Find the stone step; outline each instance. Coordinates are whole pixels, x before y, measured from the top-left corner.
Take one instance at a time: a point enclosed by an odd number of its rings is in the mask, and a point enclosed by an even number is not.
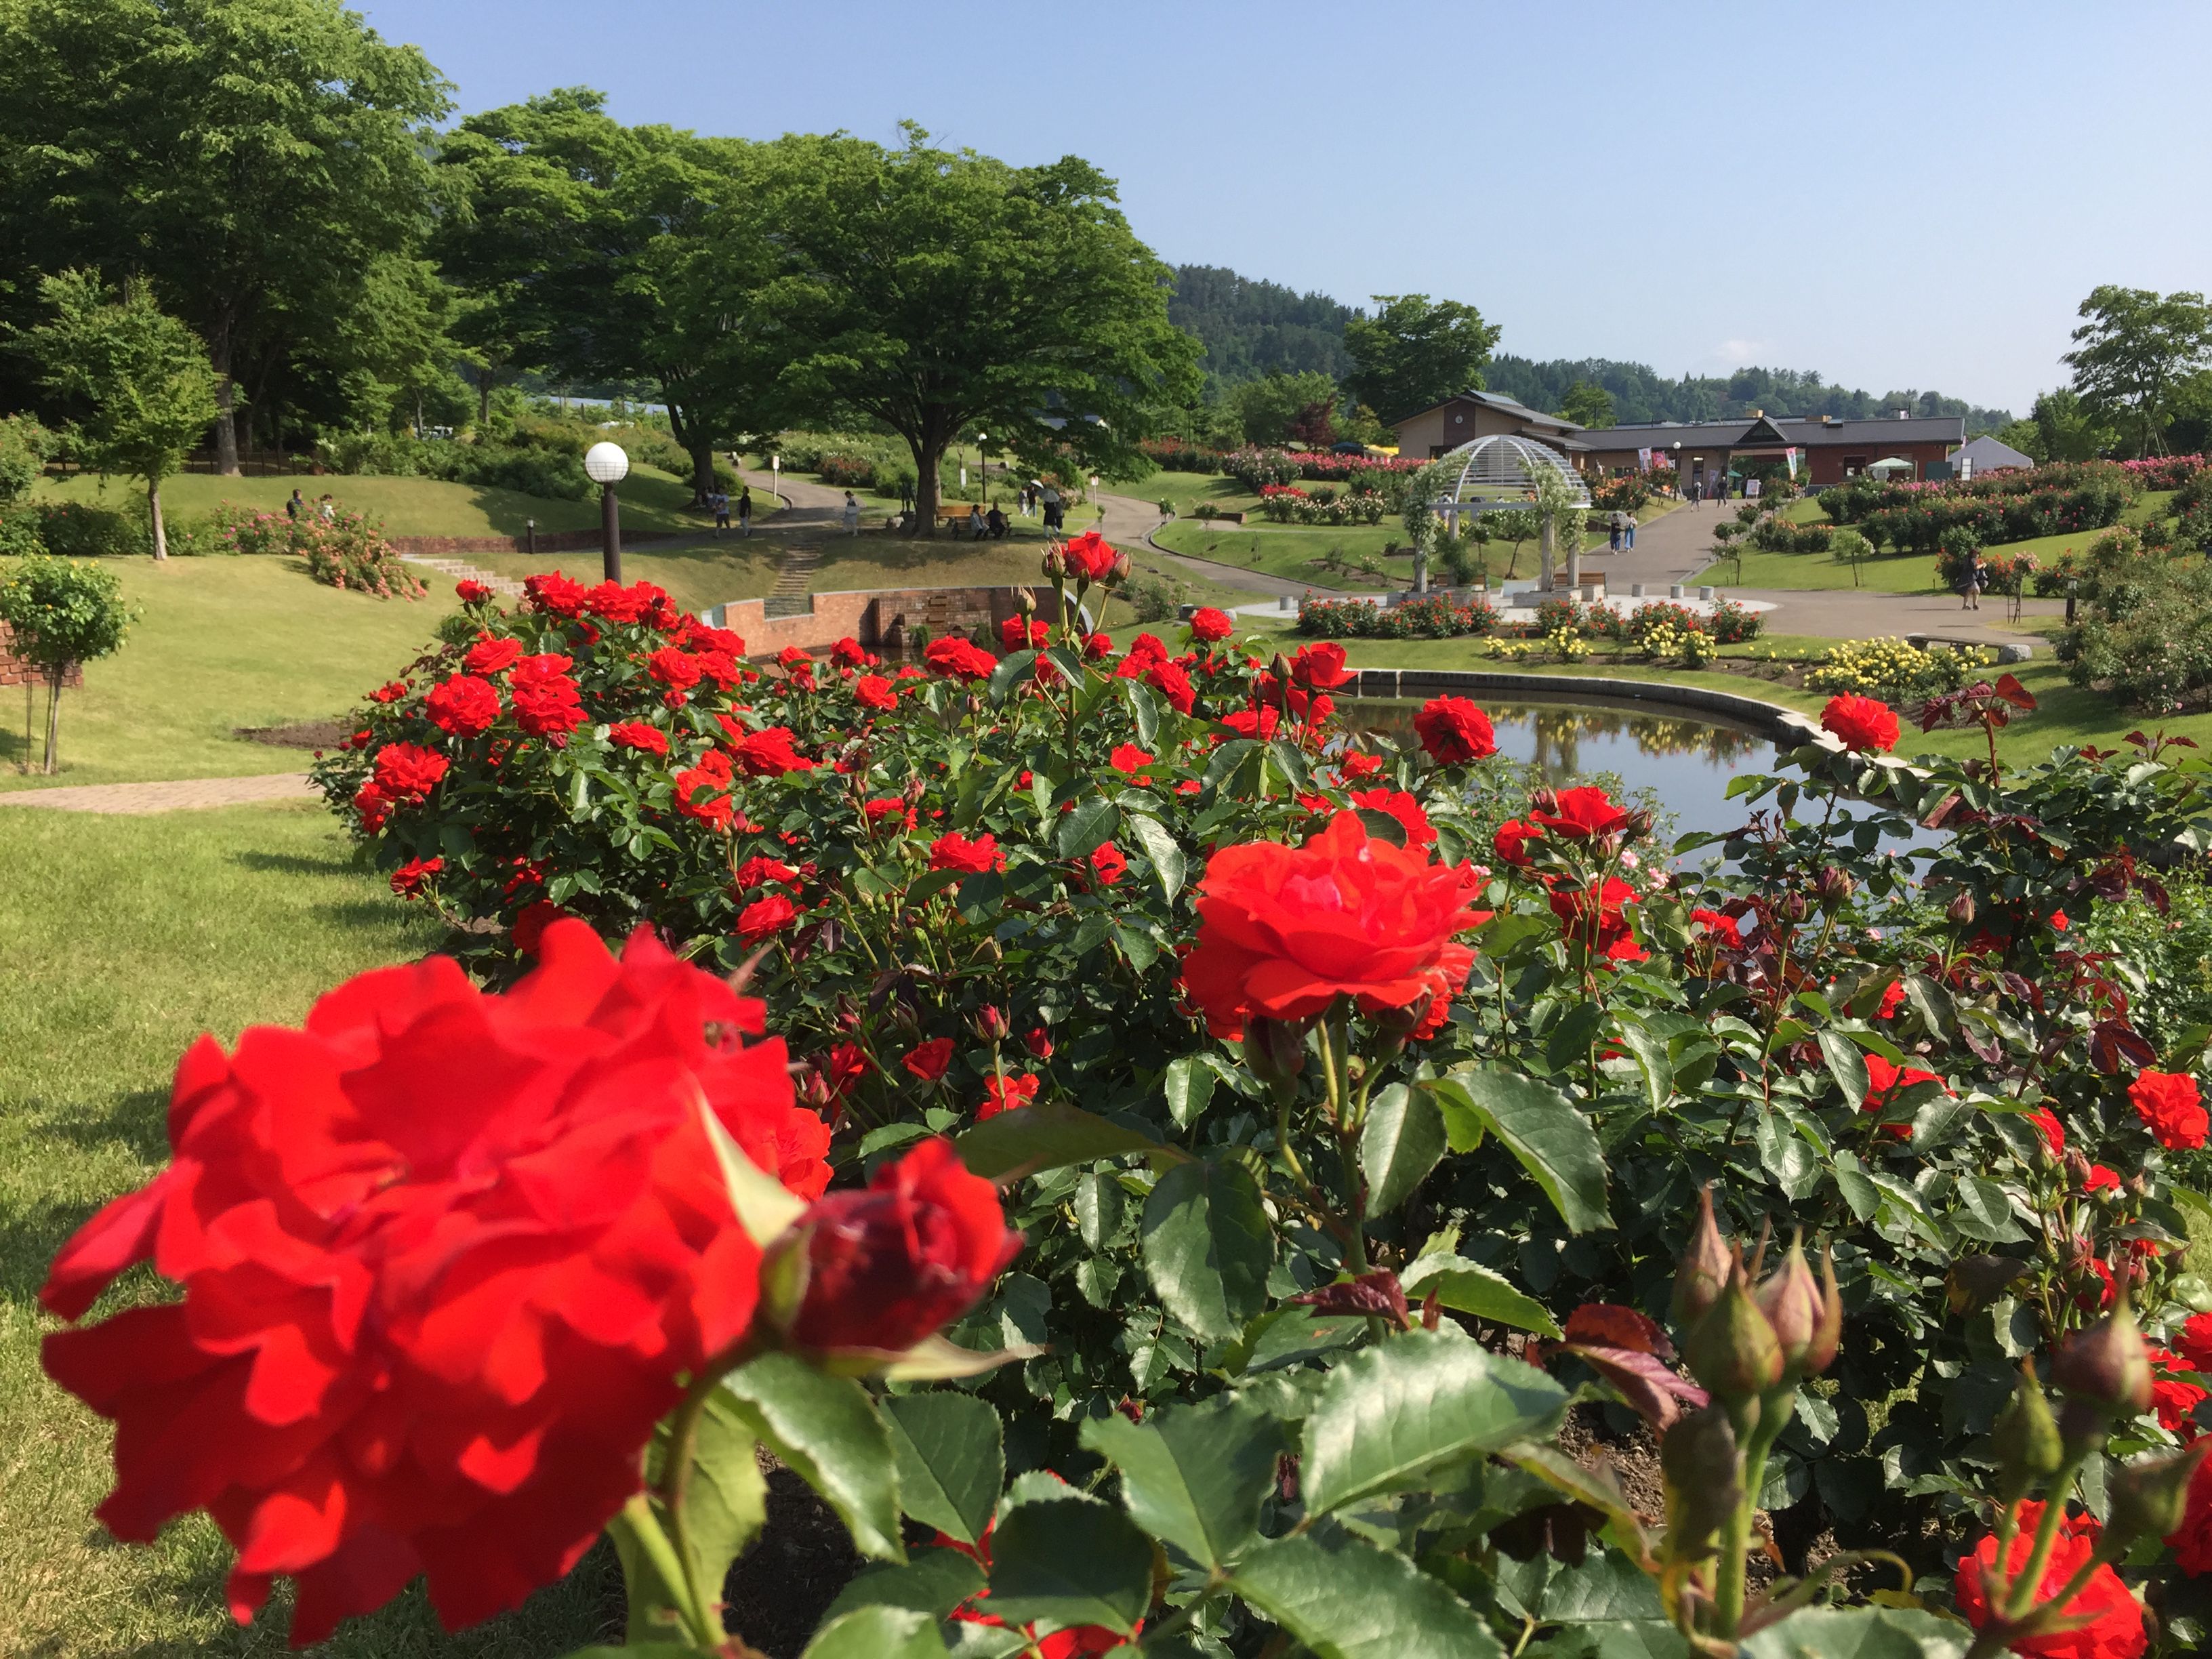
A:
[[[402,554],[402,561],[431,568],[456,580],[469,580],[482,583],[504,597],[520,597],[525,591],[522,583],[456,559]]]

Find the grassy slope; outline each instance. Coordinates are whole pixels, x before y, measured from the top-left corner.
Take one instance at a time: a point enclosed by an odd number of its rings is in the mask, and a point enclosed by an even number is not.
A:
[[[784,543],[764,537],[739,538],[732,535],[682,546],[651,550],[625,546],[622,568],[625,581],[650,580],[665,588],[680,606],[696,611],[730,600],[765,596],[773,590]],[[560,570],[580,580],[596,583],[602,576],[601,556],[595,549],[553,554],[472,553],[464,556],[470,563],[517,580],[535,573]]]
[[[317,994],[350,974],[421,952],[431,931],[353,863],[330,819],[313,807],[265,806],[143,818],[0,811],[0,868],[38,877],[9,882],[0,919],[0,1652],[51,1659],[221,1659],[281,1653],[286,1619],[276,1607],[250,1630],[230,1625],[222,1592],[228,1552],[204,1519],[175,1524],[153,1548],[115,1547],[88,1517],[108,1483],[109,1427],[48,1385],[37,1369],[37,1342],[53,1324],[32,1302],[52,1251],[97,1205],[148,1178],[165,1157],[163,1109],[176,1057],[204,1029],[228,1042],[248,1023],[299,1021]],[[541,1659],[591,1641],[609,1589],[596,1561],[514,1616],[457,1638],[441,1636],[417,1593],[319,1650],[331,1659]],[[137,1278],[102,1310],[149,1293],[152,1280]]]
[[[531,518],[542,533],[594,529],[601,521],[599,500],[566,501],[421,478],[336,476],[233,478],[193,474],[172,478],[162,489],[165,514],[186,519],[210,514],[222,503],[276,512],[296,487],[311,503],[327,492],[341,505],[381,520],[386,534],[397,537],[454,537],[522,536]],[[688,511],[689,486],[657,469],[639,466],[620,489],[624,529],[639,534],[700,530],[711,525],[709,517]],[[131,507],[143,500],[141,487],[127,480],[79,475],[65,480],[47,477],[35,488],[41,496]]]
[[[428,572],[432,597],[415,603],[341,592],[313,581],[296,561],[272,557],[118,562],[125,593],[144,613],[118,654],[88,665],[83,690],[65,692],[61,708],[62,774],[50,781],[14,771],[23,755],[22,706],[12,687],[0,709],[0,789],[165,778],[255,775],[298,769],[307,763],[304,751],[269,747],[234,738],[232,730],[336,716],[414,659],[453,600],[449,584]],[[43,699],[33,744],[43,743]]]

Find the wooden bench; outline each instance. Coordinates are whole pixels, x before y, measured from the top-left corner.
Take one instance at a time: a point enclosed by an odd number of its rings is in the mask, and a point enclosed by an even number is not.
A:
[[[971,508],[976,504],[968,503],[958,503],[951,505],[940,504],[937,510],[937,520],[942,524],[967,524]],[[987,507],[984,510],[987,517],[988,510]]]

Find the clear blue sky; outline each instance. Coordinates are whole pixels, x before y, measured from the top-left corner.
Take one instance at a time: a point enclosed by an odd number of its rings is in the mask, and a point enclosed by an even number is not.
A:
[[[751,137],[838,128],[888,142],[909,116],[941,140],[1026,163],[1076,152],[1114,175],[1135,229],[1169,261],[1213,264],[1362,304],[1371,294],[1416,291],[1468,301],[1504,329],[1500,349],[1537,357],[1600,356],[1707,374],[1750,362],[1807,370],[1874,392],[1928,387],[2023,413],[2037,390],[2058,383],[2075,307],[2094,284],[2212,289],[2212,219],[2202,206],[2212,162],[2212,5],[2180,3],[1615,3],[1184,4],[712,3],[710,0],[353,0],[386,37],[419,44],[456,85],[463,113],[566,84],[602,88],[617,117]]]

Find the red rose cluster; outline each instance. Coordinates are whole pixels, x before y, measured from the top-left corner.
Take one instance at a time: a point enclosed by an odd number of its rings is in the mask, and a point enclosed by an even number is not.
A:
[[[1637,814],[1613,800],[1601,787],[1585,786],[1539,794],[1527,819],[1507,820],[1493,835],[1493,853],[1502,865],[1533,874],[1548,892],[1550,905],[1568,939],[1582,945],[1594,960],[1629,963],[1645,961],[1650,953],[1638,944],[1626,909],[1640,896],[1630,882],[1609,873],[1581,878],[1560,870],[1536,872],[1531,844],[1548,842],[1565,852],[1585,848],[1602,851],[1629,832]]]
[[[2076,1626],[2022,1639],[2012,1650],[2044,1659],[2140,1659],[2148,1647],[2142,1608],[2111,1565],[2091,1563],[2101,1529],[2094,1519],[2077,1516],[2063,1521],[2033,1598],[2036,1604],[2054,1599],[2080,1571],[2088,1569],[2087,1581],[2066,1607],[2066,1620]],[[2045,1509],[2040,1502],[2027,1499],[2021,1504],[2018,1522],[2000,1573],[1997,1569],[1997,1538],[1986,1534],[1972,1552],[1960,1559],[1954,1577],[1954,1595],[1960,1611],[1977,1630],[1990,1624],[2000,1595],[2028,1565]]]

